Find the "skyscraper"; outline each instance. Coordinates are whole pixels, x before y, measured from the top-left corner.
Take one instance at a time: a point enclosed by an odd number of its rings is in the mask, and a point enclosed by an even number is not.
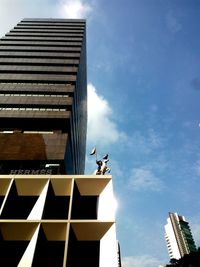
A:
[[[167,223],[165,226],[165,237],[167,245],[167,247],[170,258],[173,258],[178,259],[191,252],[196,251],[196,248],[189,225],[189,223],[185,220],[184,216],[181,216],[176,213],[171,213],[170,211],[169,216],[168,220],[167,218]]]
[[[0,40],[0,173],[27,174],[37,172],[72,173],[83,174],[85,161],[86,128],[87,112],[86,65],[86,32],[84,20],[48,19],[24,19]]]
[[[87,111],[86,74],[86,32],[84,20],[51,19],[24,19],[0,40],[0,205],[0,265],[12,267],[36,267],[40,266],[57,267],[78,267],[82,266],[93,267],[117,267],[119,263],[115,226],[114,202],[112,183],[112,177],[105,175],[79,175],[84,173],[85,155]]]

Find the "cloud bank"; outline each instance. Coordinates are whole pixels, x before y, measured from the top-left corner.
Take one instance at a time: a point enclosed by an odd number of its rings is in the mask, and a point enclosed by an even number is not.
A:
[[[88,85],[88,124],[87,139],[88,141],[92,146],[98,144],[104,146],[118,142],[120,139],[124,138],[124,134],[118,130],[117,124],[116,123],[113,118],[113,114],[112,109],[107,100],[102,96],[98,94],[96,89],[94,85],[90,83]]]
[[[65,1],[61,1],[61,15],[66,18],[73,18],[75,19],[86,18],[92,10],[92,6],[87,3],[87,2],[79,0],[63,0]]]
[[[159,266],[160,263],[158,259],[155,258],[147,255],[142,255],[144,256],[127,257],[124,257],[122,260],[122,266],[125,267],[154,267]]]
[[[0,22],[1,26],[0,31],[0,37],[2,36],[18,23],[21,19],[26,18],[80,18],[87,18],[89,14],[93,11],[93,6],[84,0],[58,0],[54,1],[50,0],[36,0],[32,1],[24,0],[0,0]]]

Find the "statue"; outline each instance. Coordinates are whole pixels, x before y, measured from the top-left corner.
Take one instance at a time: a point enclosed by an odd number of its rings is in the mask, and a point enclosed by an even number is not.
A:
[[[105,175],[107,172],[110,173],[111,169],[107,167],[107,163],[109,162],[108,155],[107,153],[105,156],[101,159],[103,160],[97,160],[97,155],[96,148],[94,148],[90,154],[91,155],[96,155],[96,163],[98,166],[94,173],[94,174],[99,175]]]

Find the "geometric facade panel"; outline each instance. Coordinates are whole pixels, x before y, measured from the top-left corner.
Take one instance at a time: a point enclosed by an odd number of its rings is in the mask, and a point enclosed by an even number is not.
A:
[[[84,240],[89,241],[100,240],[104,235],[110,228],[113,224],[113,222],[109,222],[89,221],[85,221],[83,222],[71,222],[71,226],[76,236],[77,240],[82,241]]]
[[[89,175],[72,175],[1,175],[0,179],[2,203],[2,211],[0,217],[0,247],[6,254],[9,250],[14,258],[8,260],[8,266],[30,267],[41,266],[64,267],[62,266],[74,267],[84,266],[81,264],[86,264],[89,254],[88,250],[94,250],[93,254],[88,261],[88,266],[99,267],[100,244],[101,240],[116,221],[104,219],[98,220],[97,216],[99,208],[99,200],[104,191],[111,182],[111,176],[106,176],[100,177]],[[110,209],[109,204],[103,209]],[[13,252],[15,247],[19,248],[15,252]],[[79,256],[78,262],[74,259]],[[7,260],[3,255],[2,259]],[[112,246],[116,247],[115,242]]]

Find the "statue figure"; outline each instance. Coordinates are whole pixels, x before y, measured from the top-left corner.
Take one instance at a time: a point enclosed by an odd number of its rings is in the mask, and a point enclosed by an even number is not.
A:
[[[107,153],[105,156],[101,159],[103,160],[97,160],[97,156],[96,149],[95,147],[90,154],[91,155],[96,155],[96,163],[98,166],[94,173],[94,174],[99,175],[105,175],[107,172],[110,173],[111,169],[107,167],[107,163],[109,162],[108,155]]]

